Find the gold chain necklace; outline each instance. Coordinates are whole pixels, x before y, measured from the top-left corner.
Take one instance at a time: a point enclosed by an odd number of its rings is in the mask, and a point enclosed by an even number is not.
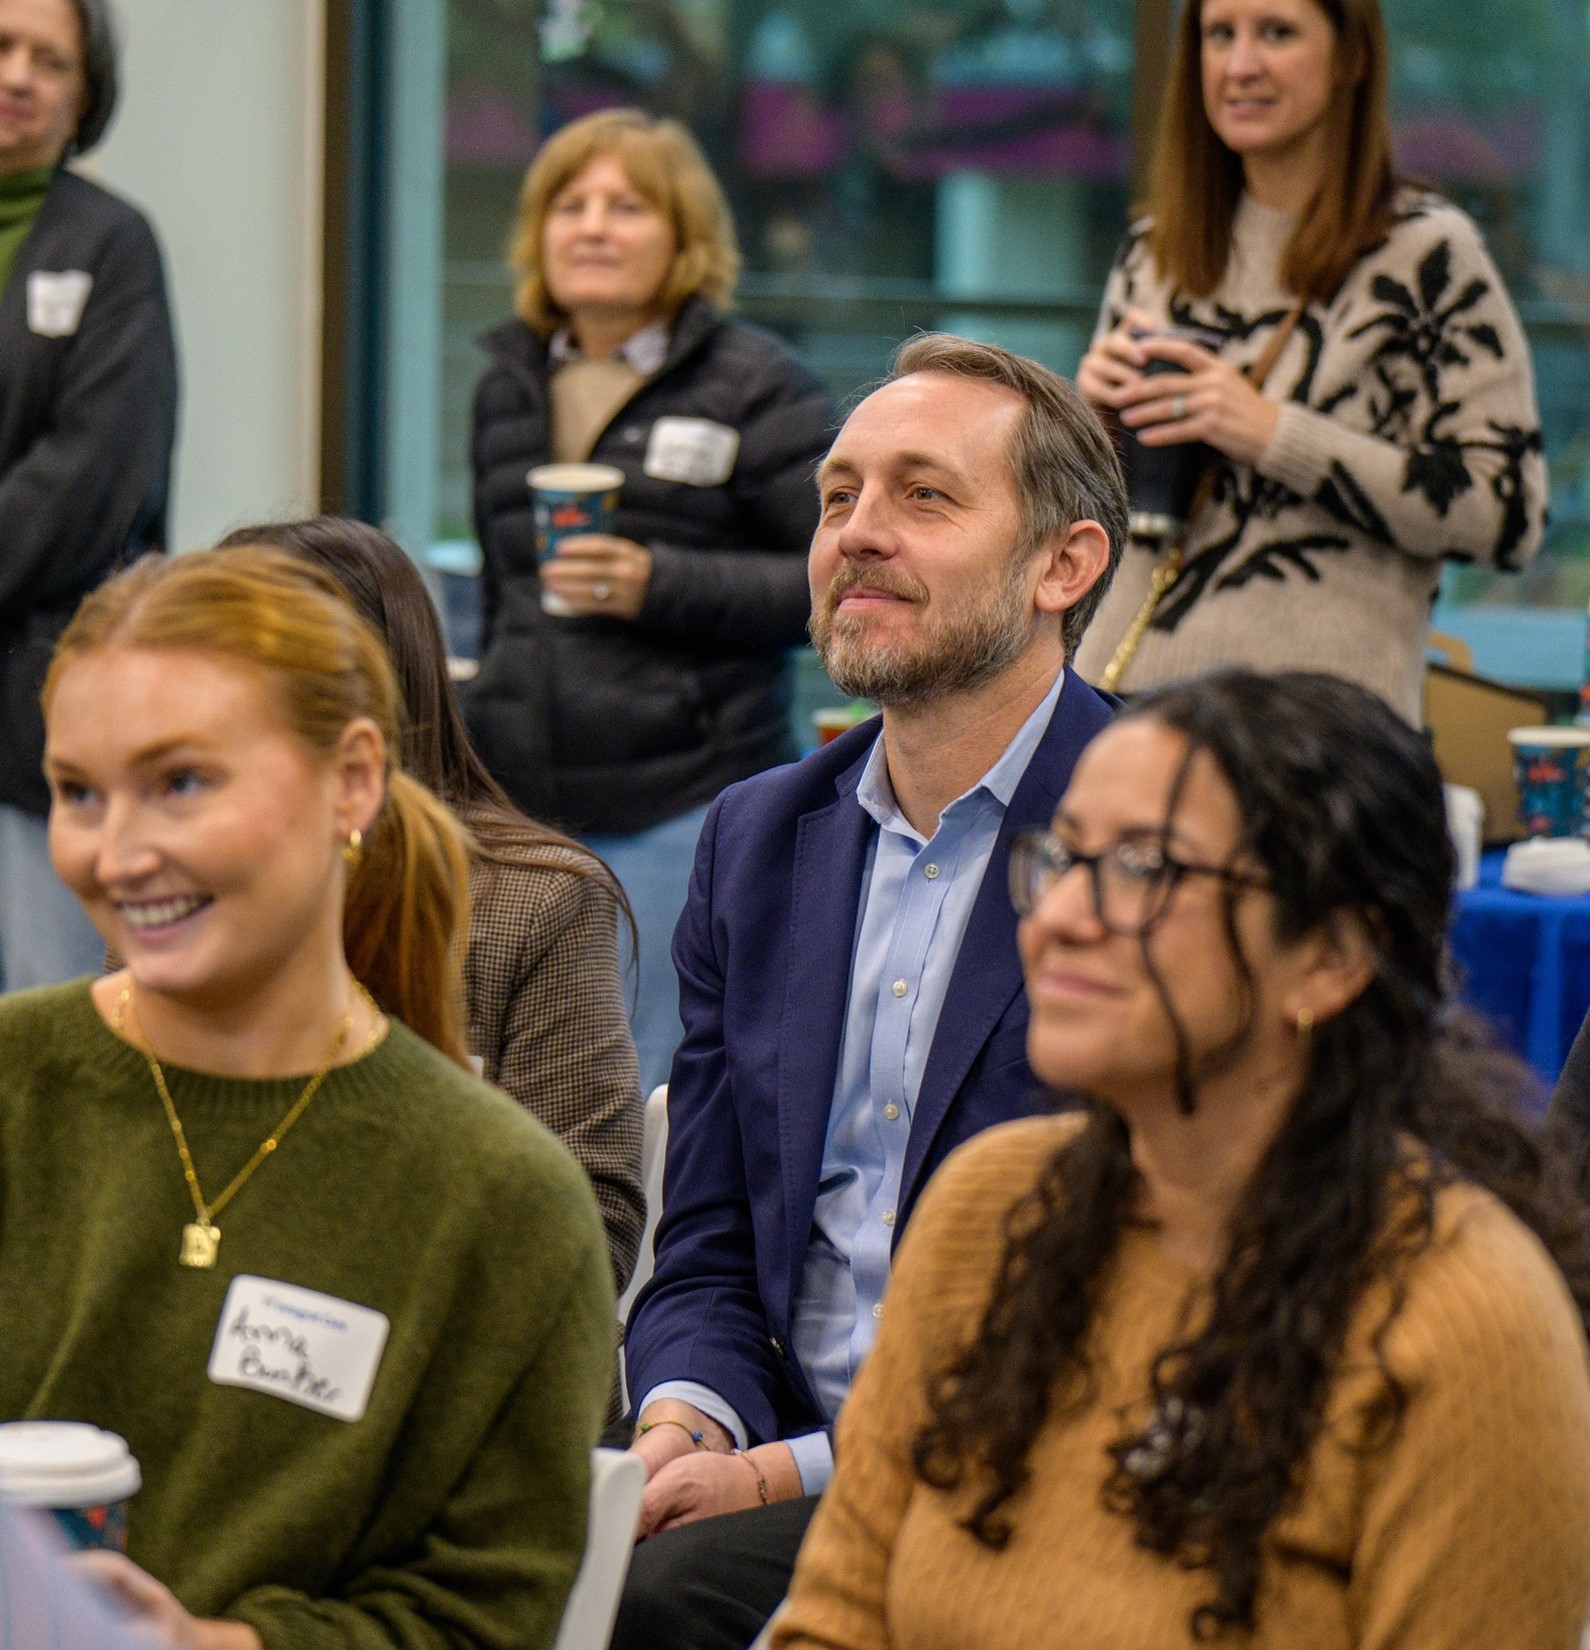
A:
[[[209,1203],[204,1200],[182,1125],[162,1069],[133,1011],[139,1042],[170,1126],[197,1217],[184,1227],[179,1262],[186,1267],[206,1270],[216,1264],[221,1234],[213,1220],[275,1151],[305,1110],[333,1068],[351,1030],[355,1004],[350,1002],[324,1064],[309,1080],[301,1094],[265,1141],[215,1200]],[[374,1048],[386,1027],[384,1017],[366,989],[355,979],[354,990],[371,1008],[375,1022],[361,1058]],[[130,984],[119,991],[113,1026],[118,1035],[124,1035],[124,1022],[132,999]]]

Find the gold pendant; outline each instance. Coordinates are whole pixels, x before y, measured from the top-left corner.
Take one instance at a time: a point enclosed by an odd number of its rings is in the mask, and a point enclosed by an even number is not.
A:
[[[221,1234],[217,1227],[207,1222],[194,1222],[184,1226],[180,1262],[183,1266],[196,1269],[208,1269],[215,1266]]]

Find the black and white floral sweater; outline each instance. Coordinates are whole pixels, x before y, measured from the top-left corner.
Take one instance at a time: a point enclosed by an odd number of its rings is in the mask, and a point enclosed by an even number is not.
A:
[[[1211,502],[1191,526],[1185,571],[1159,608],[1119,686],[1129,692],[1235,661],[1261,669],[1319,669],[1362,682],[1417,724],[1430,610],[1445,558],[1516,570],[1534,555],[1543,531],[1547,488],[1531,362],[1519,322],[1472,219],[1436,195],[1404,189],[1397,221],[1383,242],[1362,257],[1330,305],[1309,307],[1268,379],[1265,391],[1282,404],[1278,428],[1257,466],[1224,463]],[[1221,287],[1207,299],[1188,299],[1161,280],[1140,223],[1125,242],[1107,286],[1098,329],[1107,332],[1131,307],[1221,336],[1223,354],[1240,366],[1256,359],[1292,307],[1278,270],[1297,218],[1243,198],[1234,226],[1231,261]],[[1146,596],[1155,559],[1153,547],[1133,543],[1078,652],[1077,669],[1097,681]]]

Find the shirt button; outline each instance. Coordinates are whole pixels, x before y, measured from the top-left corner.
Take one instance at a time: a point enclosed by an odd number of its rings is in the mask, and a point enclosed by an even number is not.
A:
[[[896,1218],[894,1210],[887,1210],[882,1213],[881,1218],[882,1223],[887,1227],[893,1227]]]
[[[904,978],[895,980],[892,987],[893,995],[897,998],[902,998],[907,994],[909,987],[907,982]]]
[[[873,1305],[871,1310],[872,1316],[876,1319],[881,1319],[884,1310],[882,1302],[880,1302]]]
[[[930,880],[936,879],[940,874],[940,867],[935,863],[929,863],[924,866],[924,876]]]
[[[899,1109],[897,1105],[890,1103],[883,1108],[883,1116],[888,1120],[892,1121],[897,1119],[899,1115]]]

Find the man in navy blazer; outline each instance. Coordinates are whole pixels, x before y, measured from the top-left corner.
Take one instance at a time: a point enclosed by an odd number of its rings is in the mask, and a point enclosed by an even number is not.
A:
[[[625,1372],[639,1409],[633,1447],[649,1467],[641,1533],[613,1645],[744,1648],[782,1596],[806,1522],[832,1467],[830,1424],[876,1329],[891,1251],[931,1173],[950,1151],[980,1130],[1043,1108],[1025,1056],[1027,1014],[1006,877],[1010,842],[1022,829],[1048,826],[1080,750],[1109,720],[1114,705],[1064,668],[1112,573],[1126,529],[1121,471],[1105,430],[1069,384],[1044,368],[994,347],[930,334],[903,347],[890,380],[852,412],[818,474],[821,514],[810,557],[814,644],[840,690],[879,702],[884,713],[801,762],[731,786],[708,812],[674,949],[685,1033],[672,1067],[664,1195],[654,1274],[629,1316]]]

